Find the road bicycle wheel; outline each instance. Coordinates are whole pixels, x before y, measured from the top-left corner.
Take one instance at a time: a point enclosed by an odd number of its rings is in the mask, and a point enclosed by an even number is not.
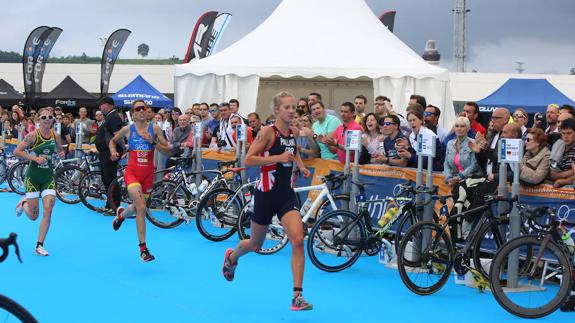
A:
[[[256,252],[260,254],[272,254],[277,252],[287,245],[288,239],[287,235],[284,230],[282,225],[277,216],[272,217],[272,222],[268,227],[268,232],[261,248]],[[253,213],[253,204],[246,203],[241,211],[237,221],[237,229],[240,240],[249,239],[250,235],[251,220]]]
[[[340,210],[336,210],[322,216],[315,224],[309,234],[307,245],[308,254],[312,263],[318,268],[324,271],[331,272],[336,272],[347,268],[354,264],[360,256],[367,239],[367,234],[365,225],[360,221],[356,221],[356,215],[350,211]]]
[[[154,183],[151,194],[147,202],[148,209],[147,218],[153,224],[161,228],[167,229],[177,227],[184,221],[182,217],[179,213],[186,208],[190,200],[190,195],[186,189],[174,181],[169,180],[165,180]]]
[[[208,192],[200,201],[196,215],[196,223],[198,230],[202,236],[211,241],[222,241],[232,236],[236,230],[238,217],[243,206],[243,204],[239,196],[234,197],[235,192],[225,188],[219,188]]]
[[[8,184],[12,191],[20,195],[25,195],[25,186],[24,181],[28,166],[29,161],[19,161],[11,166],[9,169],[7,178]]]
[[[79,166],[73,165],[65,165],[55,171],[54,177],[56,186],[56,195],[59,200],[67,204],[76,204],[81,202],[79,194],[79,186],[80,180],[83,174],[83,170]]]
[[[107,191],[103,183],[100,171],[91,171],[84,174],[80,180],[79,187],[79,194],[81,202],[88,208],[91,210],[102,213],[106,209],[107,195]]]
[[[570,262],[560,246],[550,240],[546,246],[542,246],[542,240],[535,236],[523,236],[511,240],[504,244],[497,253],[491,265],[490,285],[497,302],[507,311],[517,316],[525,318],[539,318],[554,312],[566,299],[569,295],[572,281]],[[528,268],[519,272],[518,277],[519,290],[507,288],[508,268],[508,262],[511,254],[517,254],[519,259],[518,268]],[[535,261],[540,251],[543,255],[540,260]],[[530,256],[528,249],[533,251]]]
[[[472,249],[472,253],[474,268],[482,274],[484,278],[489,279],[489,270],[496,253],[501,246],[501,243],[497,242],[495,238],[494,230],[498,230],[500,228],[494,228],[489,222],[485,222],[480,228],[473,242]],[[521,236],[528,234],[526,227],[521,227]],[[532,249],[527,250],[529,256],[532,256]]]
[[[313,220],[310,219],[312,223],[320,219],[324,215],[330,212],[335,210],[331,205],[329,199],[325,198],[317,209],[313,216]],[[349,194],[340,194],[333,196],[333,198],[336,206],[338,210],[343,209],[346,203],[349,203]]]
[[[6,296],[0,295],[0,321],[5,322],[18,322],[29,323],[37,323],[38,321],[22,306]]]
[[[417,294],[422,295],[430,295],[441,289],[449,278],[453,266],[454,258],[454,250],[448,233],[439,225],[433,222],[418,222],[406,232],[400,243],[400,251],[397,256],[398,262],[398,267],[401,279],[408,289]]]
[[[0,159],[0,185],[3,184],[6,179],[8,175],[8,167],[4,158],[2,156]]]

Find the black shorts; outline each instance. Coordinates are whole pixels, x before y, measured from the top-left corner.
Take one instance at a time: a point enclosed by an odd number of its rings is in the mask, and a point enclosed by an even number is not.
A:
[[[294,191],[290,188],[282,190],[276,189],[266,192],[262,192],[258,190],[255,190],[254,197],[254,212],[251,220],[260,225],[268,225],[272,223],[272,220],[275,214],[280,221],[283,216],[288,212],[294,210],[299,211],[297,199]]]

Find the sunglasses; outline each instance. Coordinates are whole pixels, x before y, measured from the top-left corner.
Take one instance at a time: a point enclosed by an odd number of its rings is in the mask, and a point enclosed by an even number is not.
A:
[[[521,114],[517,114],[513,115],[513,118],[525,118],[525,116]]]
[[[302,109],[306,108],[306,105],[299,105],[296,107]]]
[[[46,120],[51,120],[55,118],[51,115],[44,115],[39,117],[41,118],[39,119]]]
[[[424,114],[424,116],[428,117],[434,115],[434,113],[433,112],[425,111]]]
[[[144,110],[145,108],[145,106],[137,106],[133,108],[134,112],[139,112]]]
[[[189,115],[193,114],[191,113],[193,112],[187,112],[184,114]]]
[[[219,111],[216,109],[207,110],[210,112],[208,113],[214,113]]]
[[[384,122],[380,125],[385,126],[396,125],[396,123],[392,122]]]

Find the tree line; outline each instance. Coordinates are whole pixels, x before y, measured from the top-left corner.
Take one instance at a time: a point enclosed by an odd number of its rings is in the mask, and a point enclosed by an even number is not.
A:
[[[85,64],[101,64],[101,57],[88,56],[84,53],[81,55],[70,55],[63,57],[50,57],[49,60],[50,63]],[[183,62],[182,60],[174,56],[172,58],[160,59],[118,59],[117,64],[121,64],[162,65],[179,64]],[[0,63],[22,63],[22,54],[12,51],[4,51],[0,50]]]

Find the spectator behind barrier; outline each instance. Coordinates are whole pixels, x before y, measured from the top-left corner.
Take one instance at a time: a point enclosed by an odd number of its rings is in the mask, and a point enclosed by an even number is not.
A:
[[[549,173],[550,159],[549,161],[550,152],[547,146],[547,136],[542,129],[533,127],[527,130],[524,142],[525,142],[525,152],[520,165],[520,179],[522,184],[529,185],[537,185],[543,183],[547,177]]]
[[[557,160],[555,165],[552,164],[550,174],[550,178],[553,182],[553,187],[561,187],[567,185],[572,185],[575,179],[575,173],[572,168],[573,160],[575,157],[575,121],[572,117],[561,122],[560,130],[561,134],[561,139],[564,144],[564,151],[560,159]]]
[[[473,140],[466,135],[470,127],[469,119],[465,117],[458,117],[455,121],[454,126],[456,138],[450,140],[447,144],[444,165],[444,170],[445,182],[449,187],[453,188],[459,181],[479,172],[481,172],[476,160],[475,155],[469,146],[468,141]]]

